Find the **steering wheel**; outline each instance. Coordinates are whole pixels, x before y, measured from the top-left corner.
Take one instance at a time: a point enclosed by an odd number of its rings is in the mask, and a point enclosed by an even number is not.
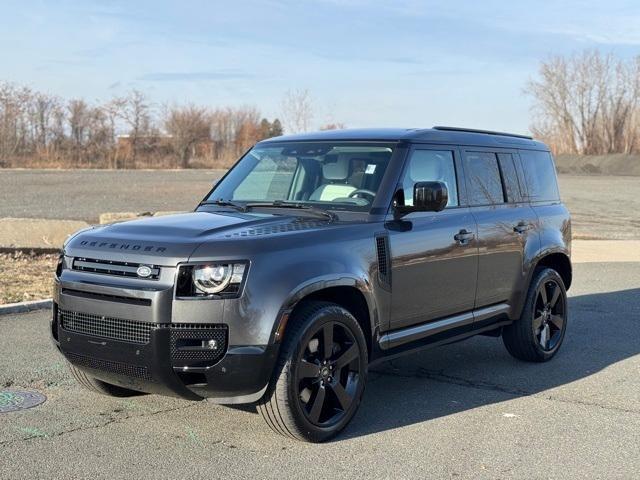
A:
[[[374,199],[376,194],[372,191],[364,189],[356,189],[347,196],[350,198],[354,198],[359,195],[363,195],[370,198],[369,199],[372,203]]]

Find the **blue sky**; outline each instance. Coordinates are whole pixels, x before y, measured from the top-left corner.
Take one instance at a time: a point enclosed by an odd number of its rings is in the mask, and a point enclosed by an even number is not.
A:
[[[449,1],[279,0],[222,2],[216,1],[73,1],[39,2],[3,0],[0,28],[0,78],[63,96],[102,100],[136,88],[148,93],[154,104],[195,102],[212,106],[233,105],[255,105],[268,117],[278,116],[282,96],[287,89],[308,88],[312,94],[315,112],[314,125],[340,121],[351,127],[384,126],[426,127],[443,124],[526,132],[530,123],[530,99],[522,93],[527,80],[535,75],[539,62],[553,54],[566,54],[594,47],[626,58],[640,53],[640,4],[636,1]]]

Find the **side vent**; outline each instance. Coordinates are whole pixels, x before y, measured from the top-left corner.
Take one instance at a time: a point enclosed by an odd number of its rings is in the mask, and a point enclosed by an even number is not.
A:
[[[381,285],[387,289],[391,289],[391,270],[389,250],[389,243],[387,235],[380,235],[376,237],[376,245],[378,269],[378,279]]]

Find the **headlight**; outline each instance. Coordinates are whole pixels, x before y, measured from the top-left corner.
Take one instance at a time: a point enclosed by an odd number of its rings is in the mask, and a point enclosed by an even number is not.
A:
[[[221,262],[212,262],[207,264],[195,265],[188,265],[180,267],[176,295],[184,297],[203,296],[209,296],[227,298],[231,298],[239,295],[242,284],[244,280],[247,268],[247,262],[241,262],[227,263]]]

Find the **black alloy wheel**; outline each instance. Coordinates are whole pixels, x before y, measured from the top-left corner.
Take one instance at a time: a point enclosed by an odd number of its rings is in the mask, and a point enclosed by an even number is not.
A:
[[[301,350],[295,371],[297,382],[300,407],[310,422],[318,427],[328,427],[339,422],[352,405],[361,376],[361,356],[358,345],[352,332],[341,322],[328,322],[310,333],[305,348]]]
[[[554,280],[549,280],[542,283],[538,289],[534,307],[534,317],[532,323],[534,334],[541,348],[545,351],[551,351],[556,347],[562,336],[564,330],[566,306],[560,285]]]

